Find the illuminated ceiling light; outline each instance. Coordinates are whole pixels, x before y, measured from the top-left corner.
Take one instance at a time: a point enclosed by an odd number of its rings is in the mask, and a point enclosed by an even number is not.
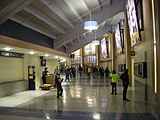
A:
[[[30,51],[30,52],[28,53],[32,55],[36,53],[34,51]]]
[[[96,30],[95,33],[95,38],[92,42],[92,45],[99,45],[100,43],[100,41],[96,39]]]
[[[84,22],[84,29],[86,29],[86,30],[90,30],[90,31],[98,29],[99,26],[98,26],[98,22],[97,21],[91,20],[92,17],[91,17],[91,6],[90,6],[90,11],[89,10],[90,20]],[[91,4],[90,4],[91,5]]]
[[[95,39],[92,41],[92,45],[99,45],[100,43],[100,41]]]
[[[60,57],[56,56],[54,57],[57,59]]]
[[[50,55],[46,54],[45,53],[45,57],[48,57]]]
[[[3,50],[9,51],[13,48],[7,47],[2,49],[5,49]]]
[[[94,30],[98,29],[98,22],[97,21],[93,21],[89,20],[91,21],[85,21],[84,24],[84,29],[88,30],[92,31],[90,30]]]

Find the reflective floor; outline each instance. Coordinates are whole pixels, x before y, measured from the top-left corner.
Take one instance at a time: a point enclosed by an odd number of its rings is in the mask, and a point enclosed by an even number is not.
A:
[[[6,97],[0,98],[0,120],[47,120],[45,119],[52,120],[156,120],[151,113],[151,109],[149,104],[142,98],[141,94],[130,87],[128,91],[128,99],[131,101],[122,101],[122,86],[120,81],[118,84],[118,95],[111,95],[111,86],[109,80],[105,78],[104,79],[100,78],[93,79],[89,80],[86,76],[81,78],[78,77],[69,81],[64,81],[62,85],[63,85],[63,98],[57,99],[56,93],[57,91],[56,89],[52,89],[48,91],[46,90],[27,91],[10,96]]]

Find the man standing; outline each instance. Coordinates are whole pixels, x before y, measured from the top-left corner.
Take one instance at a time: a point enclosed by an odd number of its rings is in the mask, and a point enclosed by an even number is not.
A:
[[[113,96],[114,92],[116,96],[117,94],[117,89],[118,77],[119,79],[118,74],[117,75],[115,70],[113,70],[112,74],[110,74],[111,79],[112,78],[111,82],[112,86],[112,93],[111,93]]]
[[[107,66],[105,70],[106,78],[108,78],[109,70]]]
[[[129,79],[128,70],[127,68],[123,74],[122,72],[122,75],[120,77],[123,83],[123,100],[129,101],[126,96],[127,95],[127,91],[129,83]]]
[[[64,80],[60,78],[60,74],[56,74],[55,79],[55,83],[57,87],[57,98],[58,98],[62,97],[63,91],[62,85],[61,84],[63,81]]]

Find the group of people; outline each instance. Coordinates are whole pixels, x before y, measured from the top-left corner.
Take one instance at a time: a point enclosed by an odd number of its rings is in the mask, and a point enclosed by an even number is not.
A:
[[[123,100],[129,101],[126,96],[127,96],[127,92],[129,83],[129,79],[128,70],[127,68],[120,76],[120,78],[119,76],[114,69],[110,75],[111,79],[112,90],[111,94],[113,95],[113,94],[117,95],[117,85],[119,78],[121,79],[123,83]],[[63,78],[60,78],[60,73],[56,73],[55,76],[55,84],[57,88],[57,98],[61,98],[63,93],[63,89],[61,84],[63,80]],[[69,77],[71,73],[73,78],[74,76],[75,78],[75,75],[76,71],[74,67],[68,68],[70,67],[66,67],[65,70],[66,79],[64,79],[69,81]],[[93,77],[96,78],[97,78],[98,74],[98,69],[94,66],[91,71],[91,67],[88,66],[87,69],[87,73],[90,80],[91,74],[92,71],[93,73]],[[49,72],[48,73],[48,68],[46,67],[43,72],[42,75],[43,84],[47,83],[46,82],[46,77],[45,77]],[[109,77],[109,74],[110,72],[107,66],[105,70],[103,68],[103,67],[99,69],[100,77],[102,73],[102,70],[104,70],[104,71],[106,75],[106,77]],[[78,69],[80,73],[80,78],[82,75],[83,69],[80,65]]]
[[[129,83],[129,80],[128,69],[127,69],[124,71],[125,72],[120,75],[120,79],[122,80],[123,84],[123,100],[128,101],[129,101],[126,96],[127,96],[127,91]],[[117,95],[117,85],[119,78],[119,77],[115,70],[114,69],[110,75],[111,79],[112,90],[111,94],[113,95],[113,94]]]
[[[104,76],[108,78],[108,76],[110,72],[107,66],[105,70],[103,67],[100,67],[99,70],[96,66],[90,67],[92,66],[87,66],[86,68],[86,72],[88,75],[89,80],[91,77],[91,72],[93,74],[93,78],[97,78],[99,74],[101,78],[104,78]]]
[[[75,78],[76,74],[76,69],[73,67],[70,68],[68,65],[67,68],[66,66],[64,72],[66,77],[65,81],[66,81],[68,80],[69,82],[70,78]]]

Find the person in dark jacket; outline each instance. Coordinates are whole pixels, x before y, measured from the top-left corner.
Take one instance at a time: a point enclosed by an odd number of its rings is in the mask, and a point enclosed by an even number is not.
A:
[[[58,98],[62,97],[63,89],[61,84],[63,81],[64,80],[60,78],[60,74],[56,74],[55,79],[55,83],[57,87],[57,98]]]
[[[42,78],[43,84],[46,84],[46,78],[47,74],[49,74],[47,66],[42,73]]]
[[[110,71],[109,71],[108,67],[106,67],[105,72],[106,76],[104,77],[108,78],[108,75]]]
[[[124,73],[122,73],[120,77],[123,83],[123,100],[129,101],[126,96],[127,95],[127,91],[129,83],[129,79],[128,70],[127,68]]]
[[[82,75],[83,69],[79,64],[79,68],[78,69],[80,74],[80,78]]]

